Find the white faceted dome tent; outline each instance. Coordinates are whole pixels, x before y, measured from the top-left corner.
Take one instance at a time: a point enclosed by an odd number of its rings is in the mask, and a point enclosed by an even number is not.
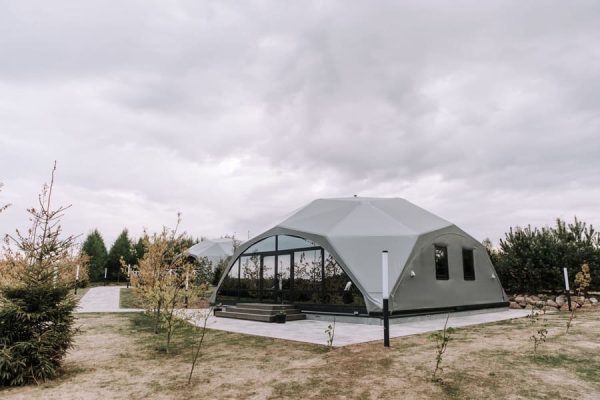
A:
[[[194,245],[188,249],[188,255],[199,260],[205,258],[214,265],[233,254],[234,244],[232,239],[228,238],[222,238],[220,239],[211,239],[204,240]]]
[[[409,313],[499,307],[508,305],[506,296],[484,247],[476,240],[453,224],[403,199],[397,198],[352,198],[318,199],[305,206],[277,225],[243,244],[236,252],[213,297],[213,302],[231,302],[282,301],[298,304],[300,309],[376,314],[382,311],[381,251],[387,250],[389,255],[390,312],[397,315]],[[357,293],[354,297],[345,293],[350,286]],[[305,265],[309,265],[310,273],[305,273]]]

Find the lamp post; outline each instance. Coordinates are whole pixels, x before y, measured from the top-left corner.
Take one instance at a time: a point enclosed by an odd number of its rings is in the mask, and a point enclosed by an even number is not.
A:
[[[389,306],[388,302],[389,298],[388,267],[388,251],[384,250],[382,253],[382,287],[383,309],[384,335],[384,347],[389,347]]]
[[[127,286],[125,287],[129,288],[130,284],[130,271],[131,267],[130,264],[128,264],[127,269]]]
[[[185,277],[185,297],[184,302],[185,300],[185,308],[187,309],[189,305],[188,302],[188,298],[189,280],[189,271],[186,270]]]
[[[75,289],[74,293],[77,294],[78,284],[79,286],[79,279],[80,267],[79,263],[76,267],[76,276]]]
[[[570,290],[568,275],[568,271],[566,267],[564,269],[563,267],[565,285],[566,293],[567,294],[568,306],[569,311],[573,310],[572,309],[571,301]]]
[[[105,267],[104,272],[104,285],[106,285],[107,281],[107,267]]]

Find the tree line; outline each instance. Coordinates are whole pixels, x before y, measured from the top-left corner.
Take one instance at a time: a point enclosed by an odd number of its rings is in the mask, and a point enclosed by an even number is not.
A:
[[[505,290],[510,293],[525,293],[560,292],[564,290],[563,268],[567,268],[570,279],[570,285],[573,286],[576,274],[580,271],[583,264],[588,264],[592,279],[589,290],[600,291],[600,234],[590,225],[575,218],[571,224],[557,218],[554,226],[539,227],[511,227],[496,249],[487,238],[483,243],[495,267],[501,282]]]
[[[143,237],[140,237],[137,241],[130,239],[129,234],[127,229],[123,229],[108,251],[103,237],[98,229],[94,229],[86,238],[82,246],[81,251],[89,258],[89,278],[91,282],[104,280],[105,268],[107,273],[107,280],[112,281],[117,281],[126,279],[125,270],[121,264],[127,265],[136,266],[144,256],[146,250]],[[200,240],[187,236],[180,239],[178,243],[182,251],[199,242]]]

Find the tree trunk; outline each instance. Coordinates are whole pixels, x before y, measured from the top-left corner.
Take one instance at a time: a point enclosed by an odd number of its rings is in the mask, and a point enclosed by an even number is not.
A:
[[[158,334],[160,319],[160,313],[162,304],[162,300],[158,302],[158,306],[156,311],[155,322],[154,333],[157,334]]]

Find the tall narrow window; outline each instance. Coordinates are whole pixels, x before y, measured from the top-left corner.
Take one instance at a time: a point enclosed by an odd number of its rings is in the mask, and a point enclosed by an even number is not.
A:
[[[448,255],[448,251],[446,246],[441,246],[435,245],[435,258],[436,280],[449,280]]]
[[[463,248],[462,250],[463,264],[464,280],[475,280],[474,257],[473,249],[469,249]]]

